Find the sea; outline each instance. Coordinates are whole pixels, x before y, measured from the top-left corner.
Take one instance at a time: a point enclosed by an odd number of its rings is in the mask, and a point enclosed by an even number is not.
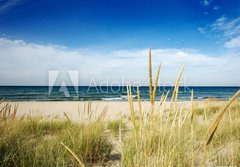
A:
[[[89,86],[68,87],[64,87],[56,86],[52,87],[44,86],[0,86],[0,100],[4,99],[8,101],[127,101],[127,88],[124,86],[114,86],[110,87],[106,86],[88,87]],[[203,100],[209,98],[216,98],[222,100],[227,100],[237,92],[240,88],[240,87],[219,87],[214,86],[208,87],[203,86],[181,87],[180,85],[179,90],[178,99],[181,101],[189,101],[191,98],[191,91],[195,92],[194,93],[194,100]],[[173,89],[173,87],[157,87],[156,101],[160,99],[162,94],[169,91],[169,94],[167,100],[170,100]],[[141,86],[140,88],[141,100],[145,101],[149,100],[149,86]],[[137,99],[136,87],[132,87],[133,97],[136,101]]]

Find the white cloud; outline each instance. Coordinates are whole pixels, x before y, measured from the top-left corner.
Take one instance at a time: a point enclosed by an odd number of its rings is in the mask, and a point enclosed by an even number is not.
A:
[[[1,3],[0,8],[0,14],[2,14],[6,12],[10,9],[12,8],[21,2],[23,1],[17,0],[5,0]]]
[[[55,70],[65,71],[70,70],[78,70],[80,73],[80,85],[88,85],[93,77],[98,85],[102,81],[106,81],[107,77],[109,81],[117,81],[121,82],[122,77],[129,82],[139,81],[143,84],[147,84],[148,49],[122,50],[109,51],[109,52],[97,50],[85,49],[79,49],[75,50],[56,45],[43,45],[31,43],[27,43],[21,40],[11,40],[4,38],[0,38],[0,85],[48,85],[48,70]],[[217,57],[199,53],[198,51],[189,49],[181,49],[168,48],[164,49],[152,49],[153,61],[153,65],[155,70],[160,62],[162,62],[161,82],[174,82],[181,67],[186,63],[186,69],[184,73],[184,78],[193,85],[240,85],[240,78],[238,77],[240,73],[240,68],[239,64],[240,60],[240,55],[225,55]]]
[[[199,26],[198,31],[203,34],[206,32],[206,29],[202,27],[200,27]]]
[[[228,48],[240,48],[240,36],[239,36],[235,38],[234,38],[227,42],[226,42],[224,46]]]
[[[221,16],[221,17],[217,19],[214,23],[210,25],[210,28],[213,30],[224,30],[229,29],[229,24],[227,22],[227,18],[225,16]]]
[[[211,1],[209,0],[201,0],[200,2],[202,5],[206,7],[210,5]]]
[[[225,16],[222,16],[219,18],[211,24],[209,24],[203,27],[199,27],[198,30],[199,32],[208,36],[208,37],[212,37],[218,39],[220,40],[218,41],[223,41],[223,46],[229,48],[238,47],[236,46],[238,43],[238,38],[240,35],[240,17],[238,17],[234,19],[230,19]]]
[[[223,33],[223,36],[227,37],[231,37],[240,34],[240,17],[231,20],[226,17],[227,16],[222,16],[215,21],[214,22],[203,27],[199,27],[198,29],[201,34],[203,29],[204,30],[205,30],[204,32],[214,33],[218,32]]]
[[[213,10],[217,10],[221,7],[218,6],[215,6],[214,5]]]
[[[228,37],[232,37],[232,36],[240,34],[240,17],[236,18],[237,19],[229,20],[227,17],[223,16],[221,17],[214,22],[214,23],[210,25],[211,30],[218,30],[223,32],[224,34],[224,36]]]

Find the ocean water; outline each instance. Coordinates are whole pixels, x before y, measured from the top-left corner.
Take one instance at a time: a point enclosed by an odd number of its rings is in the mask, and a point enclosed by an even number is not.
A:
[[[127,101],[127,96],[126,87],[122,86],[123,87],[94,87],[80,86],[76,89],[73,87],[67,87],[63,88],[55,86],[50,90],[48,86],[0,86],[0,99],[6,98],[4,99],[11,101],[89,101],[87,100],[96,101]],[[194,99],[198,100],[202,100],[208,98],[216,98],[220,99],[225,100],[229,99],[232,95],[240,89],[240,87],[179,87],[179,100],[186,101],[190,100],[191,94],[191,90],[195,91],[194,92]],[[158,87],[157,92],[156,99],[160,99],[163,92],[171,91],[167,100],[170,100],[171,94],[174,87]],[[149,89],[146,85],[145,87],[140,87],[141,97],[142,100],[149,100]],[[136,87],[132,87],[133,96],[136,100]]]

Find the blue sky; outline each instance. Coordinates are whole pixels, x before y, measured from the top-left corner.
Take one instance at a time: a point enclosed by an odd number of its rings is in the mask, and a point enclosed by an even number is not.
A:
[[[240,30],[240,0],[174,0],[170,1],[166,0],[130,0],[72,0],[66,1],[61,0],[55,1],[51,0],[45,1],[21,0],[0,0],[0,31],[1,45],[0,49],[2,58],[9,57],[15,58],[17,53],[25,55],[26,48],[33,47],[28,51],[35,50],[27,58],[29,62],[33,57],[33,61],[28,64],[34,64],[35,59],[41,51],[47,55],[53,54],[40,49],[50,49],[56,50],[56,55],[60,52],[64,52],[65,54],[78,52],[78,54],[87,57],[92,61],[100,57],[100,62],[107,54],[109,59],[122,63],[124,58],[114,57],[119,52],[129,56],[140,51],[144,51],[150,47],[158,53],[164,52],[178,55],[179,51],[187,54],[191,60],[197,57],[217,58],[217,61],[222,62],[226,59],[236,68],[227,69],[229,72],[234,71],[235,76],[239,63],[237,65],[235,60],[239,60]],[[42,74],[42,78],[35,82],[30,81],[31,73],[22,80],[16,76],[9,77],[10,73],[15,73],[10,68],[14,69],[21,72],[25,75],[24,71],[34,70],[35,67],[24,68],[24,64],[21,66],[5,61],[4,68],[5,73],[0,73],[0,77],[3,79],[0,84],[46,84],[46,76]],[[219,80],[214,81],[210,75],[206,77],[206,82],[193,78],[194,74],[190,73],[187,77],[195,85],[239,85],[240,81],[235,78],[227,78],[228,82],[221,80],[223,76],[219,76]],[[189,70],[197,72],[204,71],[206,64],[195,64],[189,61]],[[159,61],[163,60],[167,63],[177,67],[174,73],[180,65],[187,62],[174,62],[175,56],[170,60],[161,57],[155,59]],[[208,62],[207,66],[215,68],[215,72],[221,68],[216,67]],[[50,65],[41,71],[57,68]],[[165,80],[174,80],[175,75]],[[101,73],[102,78],[105,78],[106,72]],[[22,46],[22,52],[15,52]],[[85,78],[84,85],[89,79]],[[75,61],[82,60],[76,57]],[[93,71],[93,76],[98,71]],[[138,63],[137,57],[134,61]],[[69,67],[66,64],[65,70]],[[105,67],[109,70],[112,67]],[[202,65],[202,69],[197,68]],[[140,76],[136,79],[141,80]],[[113,77],[114,73],[109,75]],[[44,59],[40,57],[36,59]]]
[[[219,49],[219,45],[212,39],[207,38],[200,33],[197,28],[213,22],[223,15],[229,18],[235,18],[239,16],[240,10],[240,0],[208,0],[203,1],[191,0],[173,0],[169,1],[153,0],[144,1],[140,0],[74,0],[67,1],[63,0],[54,1],[52,0],[46,1],[16,0],[2,0],[2,5],[14,1],[16,4],[1,12],[0,27],[1,34],[5,34],[12,39],[21,39],[30,42],[52,43],[76,48],[81,47],[94,47],[103,46],[110,49],[129,48],[140,48],[151,47],[156,48],[160,47],[189,48],[200,49],[204,51],[215,51]]]

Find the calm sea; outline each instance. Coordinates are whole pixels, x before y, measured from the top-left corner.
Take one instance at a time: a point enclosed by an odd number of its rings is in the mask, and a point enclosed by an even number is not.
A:
[[[51,91],[48,86],[0,86],[0,99],[4,98],[10,101],[89,101],[87,100],[95,101],[99,100],[106,101],[126,101],[127,99],[126,87],[94,87],[80,86],[76,88],[72,87],[67,87],[63,88],[57,87],[53,87]],[[194,99],[199,100],[210,98],[216,98],[220,99],[225,100],[229,99],[236,91],[240,89],[240,87],[180,87],[179,92],[179,100],[190,100],[191,90],[195,91],[194,92]],[[156,98],[159,100],[163,92],[171,91],[170,92],[168,100],[170,99],[172,87],[158,87],[157,96]],[[149,100],[149,93],[147,85],[146,87],[140,87],[141,97],[142,100]],[[133,87],[133,97],[136,99],[135,87]]]

